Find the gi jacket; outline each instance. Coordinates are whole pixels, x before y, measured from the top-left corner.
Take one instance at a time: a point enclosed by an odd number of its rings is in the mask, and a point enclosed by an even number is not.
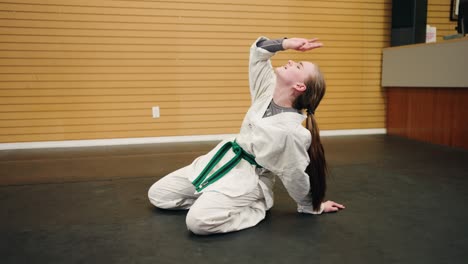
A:
[[[266,38],[260,36],[250,48],[249,80],[252,103],[243,121],[239,134],[234,138],[223,141],[207,154],[196,159],[192,164],[195,173],[189,177],[190,182],[194,180],[200,173],[222,145],[229,141],[235,140],[244,150],[255,156],[256,162],[264,168],[260,169],[244,160],[218,181],[207,187],[200,192],[216,191],[232,197],[240,196],[252,192],[259,183],[266,199],[267,208],[271,208],[273,204],[273,188],[275,175],[279,177],[290,195],[297,203],[299,212],[318,214],[323,211],[323,206],[319,212],[312,211],[312,201],[309,193],[310,187],[309,178],[305,171],[309,163],[308,149],[311,143],[311,133],[301,125],[306,116],[302,114],[291,112],[286,112],[263,118],[265,112],[272,99],[276,83],[276,77],[270,59],[275,54],[258,47],[255,43]],[[219,168],[234,156],[232,149],[223,158],[213,171]]]

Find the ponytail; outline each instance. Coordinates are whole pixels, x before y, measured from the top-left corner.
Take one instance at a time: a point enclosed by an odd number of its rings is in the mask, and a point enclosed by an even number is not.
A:
[[[324,199],[326,191],[326,177],[328,173],[324,150],[323,146],[320,140],[319,130],[314,116],[313,114],[308,114],[306,122],[306,128],[310,131],[312,139],[308,152],[310,158],[310,162],[306,169],[306,173],[309,175],[310,187],[310,194],[312,198],[312,202],[313,208],[317,212],[320,208],[321,204]]]
[[[322,74],[316,65],[316,74],[305,82],[307,89],[294,100],[293,107],[299,110],[306,109],[307,113],[306,128],[310,131],[311,137],[311,143],[308,150],[308,153],[310,160],[309,164],[305,170],[309,177],[310,187],[310,194],[314,211],[319,211],[322,203],[325,197],[326,189],[326,180],[328,173],[324,150],[323,146],[320,139],[319,129],[315,117],[315,111],[324,95],[326,88],[325,82]]]

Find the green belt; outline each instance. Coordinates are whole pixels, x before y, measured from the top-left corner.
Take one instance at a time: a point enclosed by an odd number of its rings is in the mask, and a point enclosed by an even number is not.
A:
[[[231,170],[243,159],[247,161],[251,164],[261,168],[261,166],[256,163],[254,156],[250,154],[245,151],[234,141],[225,143],[218,151],[209,162],[200,174],[192,183],[195,187],[198,192],[199,192],[205,188],[218,180],[228,173]],[[208,175],[224,156],[231,148],[236,155],[224,165],[212,174],[210,178],[206,179]]]

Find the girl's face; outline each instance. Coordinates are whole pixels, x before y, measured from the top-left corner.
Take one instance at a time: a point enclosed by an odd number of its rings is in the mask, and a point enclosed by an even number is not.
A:
[[[289,86],[293,86],[298,83],[304,84],[304,83],[309,77],[314,75],[315,71],[315,64],[308,62],[296,62],[289,60],[287,64],[283,66],[276,68],[277,78],[281,79],[282,82]]]

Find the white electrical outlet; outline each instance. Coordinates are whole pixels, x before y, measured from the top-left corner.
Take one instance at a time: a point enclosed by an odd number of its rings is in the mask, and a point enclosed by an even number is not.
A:
[[[152,117],[155,118],[159,118],[160,116],[160,111],[159,106],[156,106],[152,107]]]

